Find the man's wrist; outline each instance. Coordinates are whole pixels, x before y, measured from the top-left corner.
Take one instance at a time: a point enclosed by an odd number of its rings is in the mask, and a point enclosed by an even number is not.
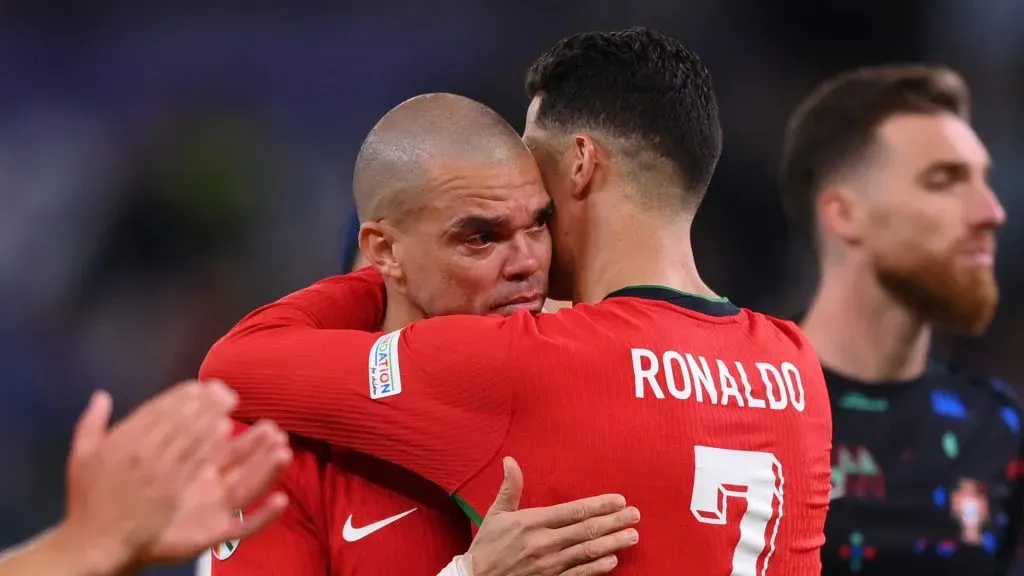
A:
[[[473,576],[471,561],[468,555],[456,556],[448,566],[440,572],[437,576]]]
[[[117,539],[104,538],[102,534],[91,533],[66,522],[57,526],[47,537],[56,556],[67,559],[67,565],[63,574],[73,574],[77,576],[119,576],[130,573],[133,559],[130,551]]]

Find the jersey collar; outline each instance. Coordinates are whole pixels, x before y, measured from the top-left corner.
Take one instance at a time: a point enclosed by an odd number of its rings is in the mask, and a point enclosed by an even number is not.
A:
[[[709,298],[687,293],[661,286],[647,285],[643,286],[630,286],[614,291],[605,298],[627,297],[662,301],[709,316],[725,317],[739,314],[740,310],[725,298]]]

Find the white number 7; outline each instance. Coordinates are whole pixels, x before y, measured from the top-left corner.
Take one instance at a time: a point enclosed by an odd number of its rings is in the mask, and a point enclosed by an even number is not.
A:
[[[783,473],[781,464],[772,453],[723,449],[704,446],[694,446],[695,472],[691,502],[691,511],[698,522],[723,526],[727,521],[727,509],[731,498],[746,499],[746,509],[740,521],[739,539],[732,556],[732,576],[765,576],[774,550],[779,521],[783,513]]]

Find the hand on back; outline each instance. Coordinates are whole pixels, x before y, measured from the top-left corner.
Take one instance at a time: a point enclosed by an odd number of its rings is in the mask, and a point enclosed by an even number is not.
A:
[[[625,498],[620,495],[608,494],[543,508],[518,509],[523,489],[523,474],[516,461],[509,457],[503,461],[505,476],[499,493],[487,514],[468,552],[463,558],[465,567],[471,576],[590,576],[609,573],[618,563],[615,553],[637,544],[639,536],[632,526],[640,520],[640,513],[635,507],[627,507]]]

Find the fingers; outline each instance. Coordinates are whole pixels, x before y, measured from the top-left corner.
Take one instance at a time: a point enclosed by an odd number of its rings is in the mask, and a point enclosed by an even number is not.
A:
[[[633,527],[622,530],[593,539],[589,539],[567,548],[558,553],[556,566],[573,566],[582,567],[608,557],[614,558],[615,553],[635,545],[639,540],[639,533]],[[605,572],[582,572],[579,574],[601,574]]]
[[[209,380],[204,385],[206,391],[217,404],[222,412],[229,414],[234,410],[238,403],[238,394],[220,380]]]
[[[195,451],[195,459],[204,463],[212,460],[213,453],[226,447],[226,441],[233,429],[233,424],[229,417],[237,403],[237,395],[225,385],[218,381],[212,381],[204,385],[203,394],[200,399],[201,405],[197,415],[205,432],[197,437],[196,441],[192,443],[191,449]]]
[[[614,556],[606,556],[586,564],[574,567],[562,573],[560,576],[590,576],[610,573],[617,565],[619,560]]]
[[[234,525],[229,532],[219,539],[221,541],[235,539],[245,539],[264,529],[272,522],[279,518],[288,506],[288,498],[283,492],[271,493],[261,507],[246,516],[244,520]]]
[[[190,439],[193,431],[190,425],[196,411],[201,405],[200,399],[203,393],[201,385],[195,381],[185,381],[177,384],[149,399],[123,421],[115,427],[119,430],[129,430],[123,434],[129,436],[134,443],[144,444],[147,449],[160,450],[166,454],[172,453],[177,455],[181,447],[180,443],[185,439]]]
[[[614,494],[607,494],[574,501],[545,508],[536,509],[536,521],[538,525],[550,528],[560,528],[577,524],[591,518],[611,514],[622,510],[626,505],[626,500],[622,495]]]
[[[234,393],[218,382],[205,385],[190,381],[181,388],[181,398],[174,398],[164,412],[166,424],[170,426],[162,447],[165,456],[178,465],[178,470],[183,478],[190,478],[203,466],[212,461],[217,451],[223,449],[231,429],[231,423],[228,417],[236,402]]]
[[[241,430],[241,433],[232,438],[228,449],[219,465],[224,472],[237,468],[249,459],[253,453],[266,450],[271,444],[275,446],[287,444],[287,436],[272,421],[262,420]]]
[[[503,460],[504,478],[498,493],[487,514],[491,514],[514,511],[518,509],[523,489],[524,482],[522,472],[517,462],[511,457],[505,457]]]
[[[72,440],[71,451],[72,455],[80,455],[89,453],[97,448],[105,436],[112,411],[112,397],[105,391],[100,390],[93,393],[87,406],[76,424]]]
[[[627,528],[640,521],[640,511],[634,507],[628,507],[613,513],[589,518],[581,522],[552,531],[552,536],[557,549],[566,549],[574,545],[584,543]],[[592,560],[604,555],[604,553],[588,559]]]
[[[228,438],[232,430],[232,423],[225,414],[213,412],[207,412],[197,415],[190,440],[186,438],[180,456],[183,478],[192,478],[204,467],[216,465],[220,458],[220,454],[226,451]]]
[[[230,505],[243,510],[263,496],[291,462],[292,455],[287,443],[287,436],[271,422],[262,421],[250,428],[241,436],[232,441],[221,468]]]

